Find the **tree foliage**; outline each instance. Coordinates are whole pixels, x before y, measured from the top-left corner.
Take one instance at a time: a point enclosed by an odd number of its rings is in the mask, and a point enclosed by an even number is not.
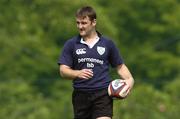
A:
[[[1,0],[0,3],[0,37],[0,108],[0,118],[5,119],[71,119],[73,116],[71,101],[71,94],[72,90],[71,81],[66,81],[59,76],[57,61],[65,41],[78,33],[76,27],[74,15],[76,10],[83,5],[91,5],[97,10],[97,29],[106,36],[112,38],[121,52],[125,62],[131,71],[136,81],[134,89],[126,100],[118,101],[114,101],[114,119],[124,118],[125,119],[133,118],[138,119],[167,119],[171,118],[178,119],[178,114],[180,110],[179,105],[180,96],[178,91],[180,86],[180,69],[180,34],[180,4],[178,0],[120,0],[108,1],[100,0],[96,1],[84,0],[74,0],[76,1],[64,0]],[[113,69],[111,72],[113,79],[118,77]]]

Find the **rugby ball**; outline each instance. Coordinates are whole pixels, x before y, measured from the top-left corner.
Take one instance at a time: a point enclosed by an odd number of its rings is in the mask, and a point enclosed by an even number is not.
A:
[[[108,93],[110,97],[117,99],[122,99],[126,98],[129,92],[130,88],[129,86],[124,80],[120,79],[116,79],[112,81],[111,81],[108,87]]]

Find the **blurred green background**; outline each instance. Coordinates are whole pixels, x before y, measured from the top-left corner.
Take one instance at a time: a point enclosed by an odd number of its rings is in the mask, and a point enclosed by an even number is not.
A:
[[[76,26],[75,18],[74,14],[78,8],[84,5],[91,5],[97,12],[97,29],[106,36],[113,39],[120,51],[126,64],[132,73],[135,79],[135,85],[133,90],[127,99],[114,101],[114,119],[179,119],[180,105],[180,16],[180,0],[115,0],[111,1],[103,0],[1,0],[0,3],[0,119],[73,119],[73,112],[71,102],[72,82],[61,78],[59,74],[59,68],[57,64],[58,58],[65,41],[78,33]],[[113,80],[118,77],[114,70],[111,70]]]

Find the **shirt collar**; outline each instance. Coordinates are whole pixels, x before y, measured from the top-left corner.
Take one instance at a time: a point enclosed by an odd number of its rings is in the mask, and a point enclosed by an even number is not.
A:
[[[93,48],[95,44],[99,41],[100,38],[97,36],[94,41],[90,44],[87,44],[83,39],[83,38],[80,39],[80,43],[85,44],[90,48]]]

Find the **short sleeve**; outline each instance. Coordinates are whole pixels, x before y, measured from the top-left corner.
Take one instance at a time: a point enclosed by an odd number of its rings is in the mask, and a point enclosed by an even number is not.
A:
[[[119,65],[123,64],[123,60],[121,55],[120,54],[119,50],[118,49],[113,42],[113,41],[110,40],[109,43],[109,52],[110,50],[109,55],[109,61],[112,67],[115,67]]]
[[[62,64],[72,67],[73,65],[73,43],[69,41],[68,40],[65,44],[59,57],[58,63],[59,65]]]

